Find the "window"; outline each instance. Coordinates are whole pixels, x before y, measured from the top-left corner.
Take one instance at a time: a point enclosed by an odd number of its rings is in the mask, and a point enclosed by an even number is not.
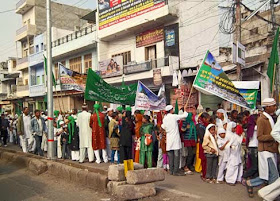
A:
[[[44,51],[44,45],[45,44],[41,43],[41,51]]]
[[[36,85],[42,84],[41,83],[41,77],[40,76],[36,76]]]
[[[42,75],[42,84],[46,83],[45,82],[45,75]]]
[[[87,54],[89,55],[85,55],[84,58],[84,63],[85,67],[84,72],[87,73],[88,73],[88,69],[91,68],[92,68],[92,54]]]
[[[156,45],[152,45],[154,46],[145,47],[145,59],[146,61],[150,61],[151,59],[152,68],[156,68],[157,67],[156,58],[157,58],[156,55]]]
[[[81,69],[82,65],[81,57],[77,57],[77,58],[70,59],[69,64],[70,62],[70,69],[76,72],[81,73]]]
[[[36,53],[40,52],[39,51],[39,45],[36,45]]]
[[[131,63],[131,51],[129,51],[127,52],[120,53],[118,54],[112,55],[112,59],[114,57],[120,56],[123,56],[123,65],[127,65],[130,61]]]

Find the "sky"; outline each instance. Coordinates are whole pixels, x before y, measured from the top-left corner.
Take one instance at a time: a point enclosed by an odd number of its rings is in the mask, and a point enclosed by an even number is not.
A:
[[[0,62],[5,61],[10,57],[20,57],[20,55],[17,55],[16,50],[16,45],[15,41],[16,31],[18,29],[22,26],[21,23],[21,16],[17,14],[14,11],[6,12],[10,10],[15,10],[16,4],[20,0],[0,0],[0,27],[2,28],[0,32]],[[82,8],[96,9],[96,0],[53,0],[51,1],[55,2],[76,6]],[[261,0],[244,0],[243,2],[251,8],[256,7],[256,2],[258,2]]]
[[[16,34],[16,30],[20,28],[22,26],[21,21],[21,15],[16,14],[14,10],[15,10],[16,4],[20,0],[0,0],[0,28],[1,26],[0,35],[0,62],[5,61],[10,57],[17,57],[16,48],[15,38]],[[62,3],[64,4],[73,5],[77,7],[84,8],[95,9],[96,5],[96,0],[51,0],[54,2]]]

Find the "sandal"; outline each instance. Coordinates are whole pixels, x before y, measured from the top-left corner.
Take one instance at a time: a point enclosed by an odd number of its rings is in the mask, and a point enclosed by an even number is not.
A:
[[[254,197],[253,192],[253,187],[249,186],[247,181],[244,183],[246,184],[247,192],[250,198],[253,198]]]

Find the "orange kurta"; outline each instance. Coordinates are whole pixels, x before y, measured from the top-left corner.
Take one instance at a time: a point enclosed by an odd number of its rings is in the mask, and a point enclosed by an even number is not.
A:
[[[136,114],[135,117],[135,134],[138,139],[140,136],[140,129],[142,125],[142,121],[143,115],[141,114]]]
[[[101,128],[98,124],[98,120],[97,115],[96,113],[91,116],[90,121],[90,126],[92,129],[92,144],[93,150],[107,149],[106,148],[106,136],[104,123],[105,121],[105,115],[100,112],[99,113],[100,121],[101,121],[102,127]]]

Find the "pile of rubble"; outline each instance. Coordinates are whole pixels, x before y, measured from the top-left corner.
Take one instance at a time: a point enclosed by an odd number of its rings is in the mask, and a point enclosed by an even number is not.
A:
[[[155,182],[159,181],[163,181],[165,178],[165,173],[163,169],[154,168],[144,169],[143,165],[134,162],[134,170],[127,171],[127,175],[125,178],[124,168],[124,164],[118,165],[113,165],[109,166],[108,175],[109,182],[107,186],[108,192],[121,199],[126,200],[131,200],[154,196],[156,195]]]

